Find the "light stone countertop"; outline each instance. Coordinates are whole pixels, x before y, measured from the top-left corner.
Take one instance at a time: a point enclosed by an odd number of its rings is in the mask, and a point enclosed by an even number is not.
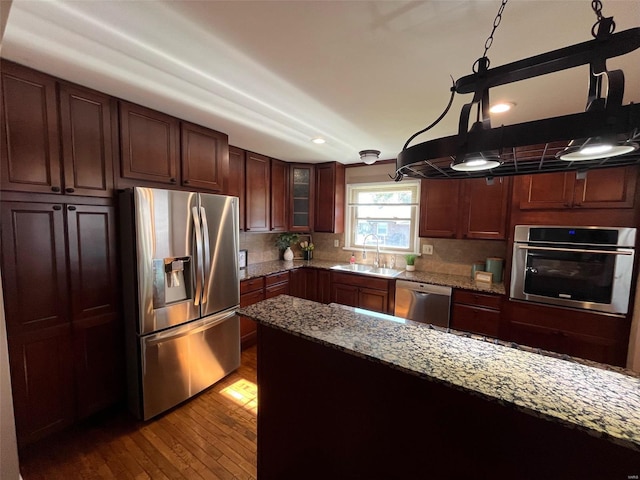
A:
[[[583,363],[566,360],[446,332],[423,324],[334,304],[327,305],[285,295],[281,295],[240,309],[239,313],[266,325],[390,367],[432,381],[436,381],[547,420],[559,422],[640,452],[640,378],[625,374],[621,369],[599,368]]]
[[[489,285],[478,283],[465,276],[444,274],[440,273],[432,273],[424,271],[417,271],[411,272],[403,271],[401,274],[392,278],[432,284],[497,294],[505,294],[505,289],[504,284],[500,283]],[[348,265],[348,263],[343,263],[331,261],[313,260],[309,261],[301,260],[286,261],[280,260],[249,265],[240,271],[240,281],[304,267],[304,266],[323,269],[331,269],[331,267],[338,265]]]

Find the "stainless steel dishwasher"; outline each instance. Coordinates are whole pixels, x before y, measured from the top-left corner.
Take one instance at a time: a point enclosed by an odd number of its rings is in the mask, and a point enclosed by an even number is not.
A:
[[[401,280],[397,280],[396,283],[394,315],[402,318],[448,328],[449,324],[452,288],[443,286]]]

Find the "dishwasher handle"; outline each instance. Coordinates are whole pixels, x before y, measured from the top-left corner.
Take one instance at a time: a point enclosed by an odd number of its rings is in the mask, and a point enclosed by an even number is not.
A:
[[[429,294],[435,294],[448,296],[452,296],[452,288],[444,286],[413,282],[401,280],[396,280],[396,290],[400,289],[404,289],[409,290],[420,293]]]

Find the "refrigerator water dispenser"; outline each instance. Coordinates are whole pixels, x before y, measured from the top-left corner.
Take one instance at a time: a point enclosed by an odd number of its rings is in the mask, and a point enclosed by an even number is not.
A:
[[[191,284],[191,266],[192,262],[190,257],[175,257],[176,258],[153,259],[154,271],[154,296],[153,301],[154,309],[161,308],[174,303],[193,299]]]

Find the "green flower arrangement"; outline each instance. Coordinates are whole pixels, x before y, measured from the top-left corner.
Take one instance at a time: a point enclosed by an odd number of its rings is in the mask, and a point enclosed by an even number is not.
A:
[[[278,235],[276,239],[275,245],[282,251],[289,247],[298,241],[299,236],[295,233],[285,232]]]

